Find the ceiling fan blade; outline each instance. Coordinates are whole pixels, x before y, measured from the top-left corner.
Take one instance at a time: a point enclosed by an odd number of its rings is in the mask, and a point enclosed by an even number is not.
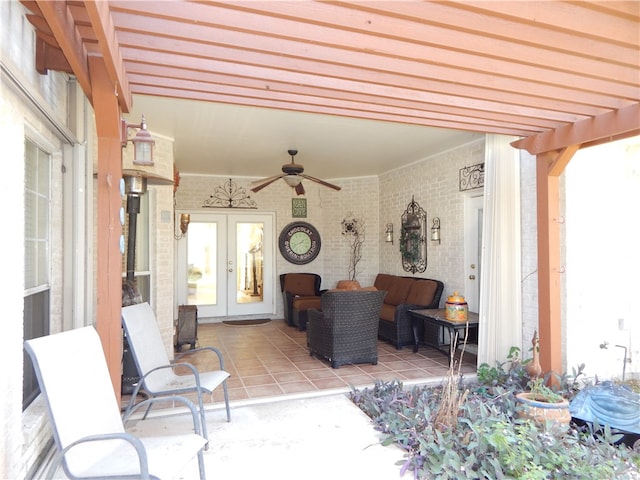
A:
[[[253,193],[257,192],[276,181],[285,176],[285,174],[281,174],[271,177],[270,177],[252,182],[250,183],[253,185],[257,185],[250,189]]]
[[[303,183],[298,183],[300,184],[296,185],[295,190],[297,195],[303,195],[305,192],[305,190],[302,184]]]
[[[327,182],[311,176],[305,174],[301,174],[299,175],[303,177],[320,184],[336,190],[341,190],[341,187]]]
[[[256,180],[250,182],[250,185],[260,185],[267,182],[271,182],[276,180],[284,176],[284,174],[279,174],[277,175]]]

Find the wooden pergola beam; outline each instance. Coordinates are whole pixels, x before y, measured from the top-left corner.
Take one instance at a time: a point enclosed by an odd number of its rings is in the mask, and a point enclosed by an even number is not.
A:
[[[108,2],[97,2],[92,0],[90,1],[85,1],[84,4],[94,32],[97,38],[99,46],[109,77],[113,83],[118,95],[118,100],[122,111],[129,113],[132,103],[132,96],[129,87],[128,82],[118,44],[115,29],[111,15]]]
[[[621,136],[631,136],[640,130],[640,102],[616,110],[570,124],[516,141],[511,144],[516,148],[523,149],[534,155],[546,152],[552,152],[570,145],[579,145],[596,142],[600,140],[609,141],[613,138],[621,138]]]
[[[67,7],[67,2],[38,1],[37,4],[55,38],[85,94],[92,102],[92,90],[87,60],[87,53],[78,30],[76,29],[74,19]]]

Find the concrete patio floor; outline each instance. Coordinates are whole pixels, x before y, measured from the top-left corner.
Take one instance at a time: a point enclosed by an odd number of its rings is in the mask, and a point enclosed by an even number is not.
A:
[[[204,457],[206,473],[208,479],[243,480],[257,478],[286,480],[355,479],[361,478],[386,480],[400,477],[400,467],[397,463],[403,459],[403,451],[395,446],[380,446],[381,435],[374,430],[370,420],[343,392],[309,396],[290,396],[268,401],[232,404],[232,420],[228,424],[223,407],[207,409],[207,418],[210,446]],[[183,414],[164,409],[153,413],[147,420],[129,421],[127,431],[140,436],[163,434],[188,428],[190,420]],[[197,462],[193,460],[190,471],[185,471],[181,478],[188,480],[198,478]]]

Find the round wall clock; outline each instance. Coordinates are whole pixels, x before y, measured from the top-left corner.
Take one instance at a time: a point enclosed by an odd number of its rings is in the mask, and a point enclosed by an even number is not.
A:
[[[285,259],[292,263],[301,265],[306,264],[314,260],[319,253],[321,246],[321,241],[319,233],[310,223],[298,221],[288,224],[282,231],[279,237],[279,248],[281,253]]]

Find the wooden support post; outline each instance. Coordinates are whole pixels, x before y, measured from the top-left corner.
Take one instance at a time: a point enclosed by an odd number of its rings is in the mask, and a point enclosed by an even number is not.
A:
[[[561,249],[559,177],[579,146],[573,145],[561,150],[537,155],[537,197],[538,257],[538,284],[540,361],[543,372],[563,373],[562,341],[561,280],[564,269],[561,263]]]
[[[97,183],[97,316],[96,327],[101,339],[115,393],[119,402],[121,397],[122,334],[121,321],[122,291],[122,255],[120,251],[120,238],[122,231],[119,216],[122,200],[119,184],[122,177],[122,154],[120,134],[120,122],[121,114],[113,83],[109,80],[109,76],[102,57],[88,56],[89,68],[93,94],[93,102],[98,140]]]

